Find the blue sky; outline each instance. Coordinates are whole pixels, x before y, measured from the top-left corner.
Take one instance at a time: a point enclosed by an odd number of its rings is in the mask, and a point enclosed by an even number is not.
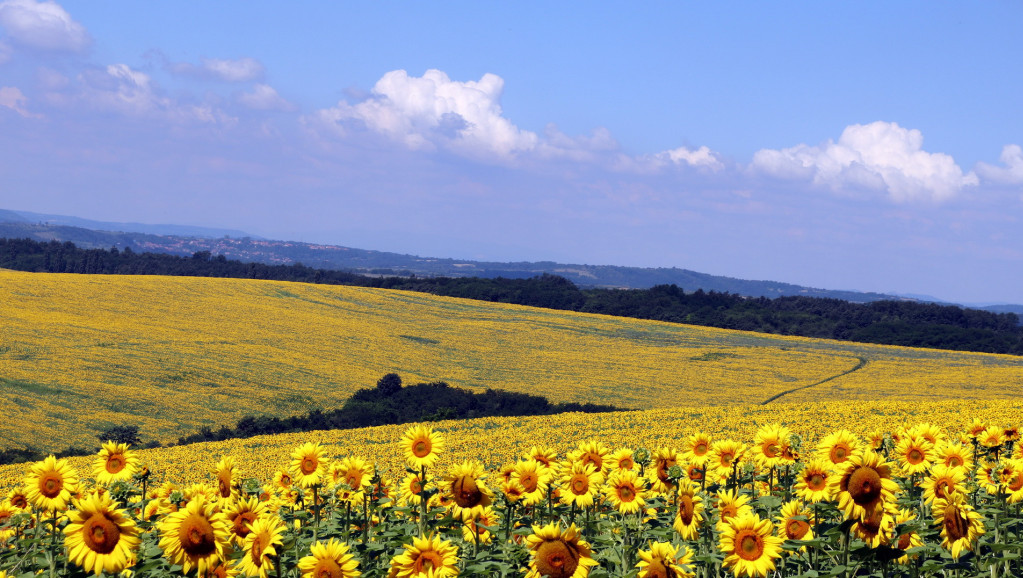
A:
[[[241,229],[257,235],[443,257],[677,267],[744,278],[769,279],[827,288],[925,294],[968,303],[1023,302],[1023,152],[1021,3],[763,3],[506,3],[120,2],[4,0],[0,2],[0,208],[73,215],[100,220],[190,224]]]

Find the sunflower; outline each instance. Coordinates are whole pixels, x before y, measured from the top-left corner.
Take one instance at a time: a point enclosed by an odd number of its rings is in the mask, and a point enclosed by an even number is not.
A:
[[[678,465],[680,457],[677,451],[665,448],[660,448],[653,453],[651,467],[647,472],[647,476],[650,483],[650,488],[652,492],[668,495],[674,492],[677,483],[670,478],[670,471],[672,467]]]
[[[740,461],[744,458],[747,448],[745,444],[731,440],[719,440],[712,445],[706,464],[708,472],[714,471],[718,477],[728,477]]]
[[[595,469],[593,465],[580,462],[571,462],[565,466],[560,482],[561,494],[560,498],[563,504],[574,504],[580,507],[587,507],[593,504],[596,493],[604,481],[603,476]]]
[[[972,551],[979,536],[985,533],[984,526],[981,515],[973,510],[971,506],[967,503],[963,494],[956,493],[945,499],[936,499],[932,508],[932,515],[936,524],[941,527],[942,546],[949,550],[954,560],[958,559],[964,549]]]
[[[1002,480],[1005,491],[1009,494],[1006,498],[1008,503],[1013,504],[1023,501],[1023,461],[1017,460],[1012,460],[1008,462],[1009,469],[1005,472],[1006,474]]]
[[[358,562],[350,552],[348,545],[333,538],[325,543],[317,540],[310,548],[311,555],[303,557],[297,564],[302,573],[302,578],[358,578],[361,574],[358,569]]]
[[[976,475],[976,481],[977,485],[984,488],[986,492],[992,495],[998,494],[1001,490],[1000,476],[999,475],[1003,467],[999,462],[993,462],[983,461],[977,470]]]
[[[25,494],[28,501],[36,508],[46,511],[61,511],[66,510],[73,493],[77,491],[78,479],[76,471],[69,466],[66,459],[57,460],[54,456],[50,455],[42,461],[34,463],[25,477]]]
[[[518,503],[524,497],[524,491],[521,485],[513,480],[501,482],[500,490],[508,503]]]
[[[677,548],[669,542],[652,542],[649,550],[642,550],[637,553],[640,559],[636,567],[639,571],[638,578],[695,578],[695,573],[690,570],[692,563],[693,554],[687,550],[683,556],[679,557]]]
[[[692,541],[698,539],[698,533],[704,519],[704,506],[703,499],[699,492],[699,486],[693,483],[680,483],[677,496],[677,512],[673,523],[673,527],[683,539]]]
[[[464,519],[480,515],[485,507],[491,504],[493,494],[484,481],[485,476],[483,466],[477,462],[467,461],[452,468],[449,474],[445,479],[443,488],[452,500],[450,508],[454,517]]]
[[[791,500],[783,505],[779,513],[778,520],[778,533],[784,540],[812,540],[814,537],[812,526],[815,522],[811,512],[798,500]]]
[[[1006,442],[1004,428],[997,426],[989,426],[977,437],[979,444],[988,448],[997,448]]]
[[[226,560],[231,538],[230,525],[225,515],[213,511],[213,506],[200,497],[188,503],[183,508],[164,517],[158,524],[160,535],[159,545],[167,559],[173,564],[181,565],[185,574],[189,573],[194,567],[201,575],[218,562]]]
[[[24,509],[13,506],[9,499],[4,499],[0,504],[0,544],[5,544],[9,538],[16,533],[17,528],[13,526],[8,526],[12,516],[22,513]]]
[[[291,454],[292,460],[290,464],[290,470],[294,480],[303,488],[308,488],[322,483],[327,469],[327,462],[324,449],[318,442],[309,442],[295,449]]]
[[[579,529],[573,524],[563,532],[558,524],[552,523],[542,527],[533,525],[533,533],[526,538],[527,545],[532,555],[527,578],[549,577],[554,578],[582,578],[588,575],[590,568],[599,564],[592,558],[589,543],[582,539]]]
[[[732,518],[748,514],[753,512],[749,496],[745,494],[740,494],[734,489],[730,490],[722,490],[717,492],[716,510],[718,515],[718,520],[716,527],[720,530],[727,525]]]
[[[9,491],[7,495],[7,499],[13,507],[21,509],[29,509],[29,502],[25,489],[19,487]]]
[[[69,523],[64,529],[65,538],[64,542],[68,552],[68,559],[86,572],[115,574],[125,569],[133,557],[133,553],[140,543],[139,533],[135,524],[125,511],[119,510],[107,492],[101,494],[97,492],[75,502],[76,509],[68,513]]]
[[[961,467],[969,471],[973,469],[973,464],[972,449],[962,444],[951,442],[946,442],[936,446],[934,462],[943,464],[948,467]]]
[[[789,447],[789,440],[792,432],[779,424],[762,426],[755,435],[753,447],[753,458],[759,467],[766,469],[774,467],[783,463],[785,450]]]
[[[825,459],[835,466],[842,464],[848,460],[853,456],[861,452],[862,448],[862,444],[855,435],[846,430],[839,430],[828,435],[818,443],[817,450],[818,457]]]
[[[968,425],[966,429],[967,433],[972,439],[976,440],[987,428],[987,424],[978,418],[973,418],[972,422]]]
[[[554,473],[548,468],[533,458],[515,462],[512,468],[511,482],[518,484],[522,490],[521,499],[524,505],[535,505],[544,499]]]
[[[429,426],[420,424],[407,429],[400,440],[400,444],[409,465],[416,469],[433,466],[439,458],[439,452],[444,449],[445,445],[443,437]]]
[[[756,576],[765,577],[775,569],[775,560],[781,556],[782,538],[775,536],[772,522],[768,519],[762,520],[754,512],[730,518],[721,528],[719,543],[719,550],[725,555],[723,566],[731,569],[736,576]]]
[[[229,522],[233,540],[241,546],[251,530],[251,525],[260,517],[269,513],[270,508],[266,502],[260,502],[257,496],[252,496],[248,498],[236,498],[225,507],[223,511]]]
[[[221,499],[228,499],[237,494],[236,481],[238,474],[235,460],[229,456],[224,456],[218,463],[214,472],[217,480],[218,494]]]
[[[876,452],[880,452],[884,446],[885,440],[885,432],[878,430],[870,431],[866,436],[866,443],[869,448]]]
[[[342,482],[347,485],[350,489],[358,491],[368,489],[371,484],[371,480],[375,472],[374,466],[366,460],[356,457],[347,457],[337,464],[331,467],[332,474],[337,482]]]
[[[492,507],[488,506],[483,509],[479,515],[463,520],[462,533],[462,537],[465,542],[470,543],[489,544],[492,540],[492,534],[486,527],[497,527],[500,523],[500,519]]]
[[[904,474],[909,475],[923,473],[929,469],[934,458],[934,444],[923,437],[918,437],[911,435],[906,435],[897,445],[894,451],[896,460]]]
[[[701,432],[697,432],[689,436],[686,441],[683,450],[683,458],[688,463],[701,466],[708,460],[710,451],[712,446],[712,441],[709,435]]]
[[[289,490],[293,487],[294,481],[291,475],[286,470],[279,470],[275,472],[273,480],[274,486],[280,490]]]
[[[814,503],[831,500],[833,495],[829,481],[833,475],[831,471],[833,464],[828,460],[817,458],[808,462],[797,475],[795,488],[797,497],[806,502]]]
[[[855,522],[851,529],[853,534],[871,548],[876,548],[882,545],[887,545],[892,542],[896,525],[894,517],[894,505],[885,504],[884,506],[868,511],[866,515]]]
[[[609,463],[609,470],[633,470],[637,466],[634,456],[633,450],[626,448],[622,448],[613,452],[607,459]]]
[[[276,547],[283,546],[284,523],[277,516],[262,516],[250,525],[250,531],[244,539],[242,556],[236,563],[236,567],[249,577],[267,578],[268,571],[273,565],[272,558],[278,555]]]
[[[928,476],[919,484],[923,491],[922,496],[926,503],[930,505],[938,498],[944,499],[955,493],[965,493],[966,489],[964,485],[967,475],[966,470],[960,467],[948,467],[940,463],[933,466]]]
[[[906,551],[923,545],[923,540],[917,532],[913,531],[909,531],[901,534],[897,540],[893,540],[893,546],[899,550]],[[897,527],[912,521],[916,519],[916,515],[911,511],[900,507],[895,516],[895,524]],[[896,559],[897,563],[903,565],[908,564],[910,560],[909,554],[904,554],[900,558]],[[915,560],[916,555],[912,556]]]
[[[403,479],[399,489],[399,499],[404,503],[418,506],[422,500],[422,494],[425,488],[424,487],[420,474],[414,474],[410,473]]]
[[[884,461],[880,455],[873,452],[854,453],[828,482],[838,501],[838,507],[845,512],[846,519],[862,518],[872,511],[893,500],[898,487],[891,474],[891,463]]]
[[[544,446],[532,446],[529,450],[522,455],[522,459],[534,459],[546,467],[552,469],[556,467],[558,463],[558,454],[556,450],[552,448]]]
[[[414,538],[412,544],[406,544],[403,553],[391,559],[391,575],[400,578],[424,577],[431,578],[441,578],[458,575],[458,548],[450,542],[438,537],[426,537]]]
[[[605,461],[610,451],[604,444],[598,441],[591,440],[580,442],[578,448],[567,454],[570,461],[578,461],[587,464],[593,465],[596,470],[602,474],[606,474],[606,466]]]
[[[640,511],[645,506],[645,486],[644,479],[635,472],[630,470],[615,470],[608,479],[606,483],[606,493],[611,504],[622,514],[628,514]]]
[[[138,469],[139,459],[135,452],[128,450],[130,444],[108,441],[103,444],[93,467],[96,483],[105,485],[118,481],[129,481]]]

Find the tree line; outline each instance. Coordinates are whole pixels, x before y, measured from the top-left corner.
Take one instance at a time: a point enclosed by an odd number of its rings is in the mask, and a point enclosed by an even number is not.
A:
[[[687,292],[675,285],[659,285],[649,289],[581,289],[564,278],[548,274],[525,279],[460,277],[371,277],[344,271],[311,268],[303,265],[273,265],[240,262],[203,251],[189,257],[111,249],[78,249],[72,242],[40,242],[27,239],[0,239],[0,267],[28,271],[73,273],[173,275],[261,279],[362,286],[407,290],[487,301],[777,334],[882,344],[1023,355],[1023,330],[1015,313],[997,313],[955,306],[911,301],[878,301],[863,303],[816,297],[751,298],[731,293],[699,290]]]

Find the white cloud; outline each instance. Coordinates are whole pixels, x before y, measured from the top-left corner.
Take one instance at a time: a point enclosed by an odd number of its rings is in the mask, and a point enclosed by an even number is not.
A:
[[[225,81],[232,82],[243,82],[255,80],[262,78],[264,71],[263,65],[258,61],[252,58],[243,58],[234,60],[226,59],[212,59],[202,58],[202,68],[218,78]]]
[[[26,107],[28,100],[22,92],[16,87],[0,87],[0,107],[4,107],[10,109],[27,118],[37,118],[41,115],[34,114],[28,111]]]
[[[508,159],[520,152],[534,150],[540,140],[535,133],[520,129],[502,115],[500,101],[504,81],[497,75],[487,73],[478,81],[454,82],[441,70],[429,70],[421,77],[411,77],[402,69],[385,74],[375,85],[369,98],[354,105],[342,100],[336,107],[319,111],[318,118],[344,132],[354,121],[363,123],[370,130],[386,135],[412,149],[432,150],[436,148],[447,148],[472,156],[482,153]]]
[[[688,165],[694,167],[703,167],[715,171],[722,169],[724,165],[719,159],[716,153],[712,152],[707,146],[702,146],[694,151],[686,147],[682,147],[658,153],[655,158],[662,161],[669,162],[675,165]]]
[[[923,139],[921,131],[905,129],[894,123],[877,121],[866,125],[850,125],[843,132],[837,143],[830,140],[819,146],[800,145],[782,150],[762,149],[753,156],[753,168],[779,178],[798,180],[811,180],[814,184],[828,187],[836,191],[855,189],[885,190],[894,201],[930,200],[939,201],[955,197],[963,187],[978,185],[979,180],[973,172],[965,175],[949,154],[927,152],[922,149]]]
[[[976,172],[986,180],[998,183],[1009,184],[1023,184],[1023,149],[1020,145],[1010,144],[1003,147],[1000,159],[1004,167],[997,166],[982,162],[977,163]]]
[[[258,84],[254,87],[252,92],[243,93],[238,96],[238,100],[244,105],[250,108],[258,110],[289,110],[293,107],[288,101],[280,96],[275,89],[268,85],[264,84]]]
[[[78,52],[88,47],[91,41],[85,28],[77,22],[59,5],[52,1],[40,2],[33,0],[6,0],[0,3],[0,25],[16,43],[32,48],[40,49]]]

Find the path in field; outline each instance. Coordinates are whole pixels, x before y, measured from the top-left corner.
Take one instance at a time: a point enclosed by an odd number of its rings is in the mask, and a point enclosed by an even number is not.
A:
[[[848,370],[811,384],[784,391],[770,397],[761,403],[760,405],[766,405],[788,394],[792,393],[822,384],[835,379],[849,374],[859,370],[867,365],[867,359],[857,355],[858,362],[855,366]]]

